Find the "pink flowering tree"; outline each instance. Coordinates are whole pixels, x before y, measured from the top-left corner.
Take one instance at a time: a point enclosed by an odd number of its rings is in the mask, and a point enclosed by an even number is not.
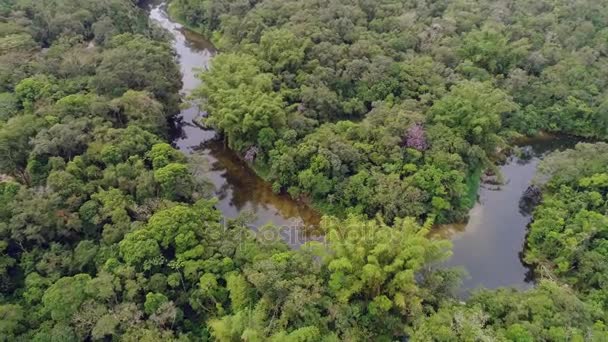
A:
[[[419,123],[411,125],[406,134],[404,141],[406,147],[413,148],[420,151],[424,151],[428,148],[428,144],[425,135],[425,131],[423,125]]]

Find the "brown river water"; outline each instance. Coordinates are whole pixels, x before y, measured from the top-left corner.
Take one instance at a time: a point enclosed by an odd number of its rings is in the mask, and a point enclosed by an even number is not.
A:
[[[433,233],[434,237],[451,239],[453,243],[453,256],[445,265],[464,268],[469,275],[463,280],[463,291],[467,292],[478,287],[493,288],[508,286],[524,289],[533,285],[533,277],[529,269],[521,260],[527,226],[530,221],[530,214],[519,205],[523,193],[531,183],[539,162],[548,152],[574,146],[575,141],[568,139],[538,139],[522,142],[521,147],[528,154],[527,158],[510,157],[500,168],[506,183],[498,188],[481,185],[478,202],[471,211],[469,223],[440,226]],[[226,217],[233,218],[243,214],[254,214],[251,225],[255,229],[270,222],[283,228],[283,237],[290,246],[297,247],[311,238],[307,232],[318,226],[320,215],[305,204],[291,199],[287,196],[273,193],[269,184],[256,175],[235,153],[224,147],[221,141],[216,140],[216,133],[212,130],[201,129],[192,122],[202,114],[196,104],[185,99],[185,105],[177,119],[179,129],[173,141],[174,145],[186,154],[198,154],[208,161],[209,169],[206,173],[215,188],[215,195],[219,200],[217,207]],[[151,7],[150,18],[157,22],[174,36],[173,46],[178,55],[183,77],[182,95],[186,96],[201,83],[196,74],[209,67],[211,60],[216,52],[212,44],[200,35],[171,20],[166,13],[165,6]]]
[[[221,141],[216,140],[216,133],[212,130],[203,129],[194,124],[194,120],[201,116],[199,106],[191,101],[185,100],[184,105],[177,119],[177,131],[173,139],[173,144],[186,154],[197,154],[208,161],[208,170],[205,174],[215,187],[215,195],[218,199],[217,207],[227,218],[234,218],[240,215],[247,215],[251,217],[249,221],[253,229],[271,223],[282,228],[282,234],[287,243],[296,248],[309,238],[306,232],[317,226],[320,220],[320,215],[308,206],[292,199],[288,196],[273,193],[270,185],[259,177],[233,152],[224,146]],[[212,44],[198,34],[169,19],[165,7],[163,5],[154,7],[150,11],[150,18],[169,31],[173,36],[173,47],[178,55],[182,74],[182,94],[185,98],[201,83],[196,74],[207,69],[216,52]]]

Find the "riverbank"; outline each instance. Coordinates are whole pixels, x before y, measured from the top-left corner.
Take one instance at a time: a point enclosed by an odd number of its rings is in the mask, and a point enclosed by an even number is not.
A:
[[[166,11],[168,16],[171,20],[196,33],[206,37],[206,35],[203,29],[199,27],[195,27],[188,24],[186,20],[180,15],[173,1],[169,1],[166,5]]]
[[[261,178],[235,153],[216,140],[216,132],[197,122],[204,115],[196,102],[186,102],[176,119],[177,126],[172,139],[172,144],[187,155],[196,154],[208,162],[209,170],[205,173],[215,189],[214,196],[218,198],[217,209],[221,211],[225,217],[232,218],[247,216],[252,227],[258,228],[270,223],[283,228],[292,235],[285,239],[293,247],[299,247],[308,237],[309,228],[317,228],[321,217],[318,212],[310,207],[292,199],[286,194],[281,195],[273,192],[270,184]],[[183,85],[181,93],[186,97],[201,84],[197,70],[204,70],[208,68],[212,59],[216,52],[213,45],[201,35],[172,20],[163,5],[158,5],[150,10],[150,18],[158,23],[175,37],[171,43],[179,58]]]
[[[467,197],[472,206],[469,223],[459,225],[454,223],[441,238],[452,239],[454,246],[454,256],[449,262],[449,266],[462,266],[469,270],[470,278],[465,281],[464,287],[467,291],[480,285],[490,288],[502,286],[529,287],[528,270],[519,258],[525,241],[526,226],[530,218],[519,211],[519,201],[533,176],[541,156],[554,147],[541,147],[552,144],[550,136],[542,133],[536,139],[528,138],[523,144],[539,152],[530,158],[517,152],[505,158],[504,165],[498,166],[505,175],[505,185],[486,187],[480,183],[482,170],[471,173],[467,179]],[[264,179],[265,171],[263,167],[249,166],[239,155],[225,147],[222,142],[214,141],[215,132],[197,122],[202,114],[195,105],[180,112],[183,133],[174,139],[174,144],[187,153],[200,153],[210,161],[210,179],[217,189],[218,207],[227,217],[235,217],[250,212],[258,215],[252,224],[258,227],[269,222],[288,227],[299,226],[315,226],[320,219],[319,213],[344,215],[345,209],[318,202],[306,203],[285,193],[280,194]],[[188,93],[199,85],[200,81],[192,70],[196,68],[206,69],[215,51],[209,53],[209,42],[199,35],[173,22],[166,13],[162,20],[176,37],[175,42],[184,75],[184,92]]]
[[[166,5],[166,10],[168,17],[173,21],[181,25],[188,30],[199,35],[212,44],[214,47],[218,45],[220,38],[218,33],[211,34],[201,27],[196,27],[189,24],[187,20],[180,14],[173,1],[169,1]]]
[[[579,140],[572,137],[543,134],[533,138],[529,137],[518,140],[515,148],[498,167],[504,179],[503,183],[498,185],[481,183],[478,192],[478,199],[469,214],[469,219],[467,223],[443,225],[435,227],[432,233],[432,237],[450,239],[453,244],[453,255],[445,265],[449,267],[463,267],[469,275],[463,281],[462,292],[464,296],[472,290],[481,287],[487,288],[510,287],[521,289],[527,289],[533,286],[535,279],[531,267],[523,261],[528,227],[532,219],[530,208],[525,206],[523,195],[533,181],[540,161],[550,153],[574,147]]]

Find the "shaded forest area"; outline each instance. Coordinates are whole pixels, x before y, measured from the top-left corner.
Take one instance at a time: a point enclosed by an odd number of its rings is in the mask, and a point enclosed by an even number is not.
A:
[[[215,208],[206,181],[192,162],[168,144],[168,121],[179,109],[180,72],[166,33],[147,20],[146,13],[129,0],[0,0],[0,341],[71,341],[94,340],[147,341],[339,341],[391,340],[434,341],[605,341],[608,335],[607,244],[608,149],[605,144],[584,145],[548,158],[541,169],[543,197],[530,230],[526,260],[538,265],[542,278],[534,289],[523,292],[507,289],[478,291],[464,303],[453,296],[460,274],[437,266],[450,255],[450,243],[427,238],[432,221],[450,221],[465,217],[480,170],[491,167],[496,150],[507,147],[514,135],[542,130],[605,138],[606,94],[607,5],[601,1],[506,2],[378,1],[174,1],[172,12],[214,37],[222,49],[199,92],[211,114],[208,122],[224,133],[228,144],[239,153],[257,147],[256,168],[280,191],[313,199],[326,212],[339,214],[339,218],[326,216],[321,223],[327,242],[292,251],[282,242],[254,237],[241,219],[225,220]]]

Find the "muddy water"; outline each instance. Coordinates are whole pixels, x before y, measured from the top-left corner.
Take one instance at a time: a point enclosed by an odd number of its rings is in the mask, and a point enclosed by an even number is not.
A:
[[[297,246],[308,238],[305,233],[318,225],[320,218],[317,212],[304,204],[293,200],[287,196],[274,194],[269,184],[265,182],[252,171],[231,151],[218,142],[214,131],[202,129],[194,124],[194,120],[202,115],[196,102],[185,100],[184,106],[177,119],[177,131],[173,140],[174,145],[186,154],[198,154],[209,165],[206,174],[215,187],[215,195],[219,200],[217,207],[226,217],[233,218],[243,214],[251,216],[250,222],[253,227],[259,227],[269,223],[284,227],[283,236],[290,245]],[[187,96],[201,83],[196,74],[207,69],[215,53],[214,47],[200,35],[171,20],[168,16],[164,5],[152,7],[150,17],[173,35],[173,46],[180,62],[183,82],[182,95]]]
[[[499,186],[488,184],[482,184],[477,203],[471,211],[468,223],[441,226],[434,231],[434,235],[451,239],[453,243],[453,257],[447,262],[448,266],[462,267],[468,273],[463,282],[463,295],[478,287],[490,288],[505,287],[528,288],[533,285],[533,276],[530,269],[521,260],[528,225],[531,219],[531,208],[525,206],[521,196],[531,183],[536,172],[538,164],[542,158],[552,151],[574,147],[577,141],[567,138],[543,137],[520,142],[521,156],[512,156],[500,167],[505,183]]]

